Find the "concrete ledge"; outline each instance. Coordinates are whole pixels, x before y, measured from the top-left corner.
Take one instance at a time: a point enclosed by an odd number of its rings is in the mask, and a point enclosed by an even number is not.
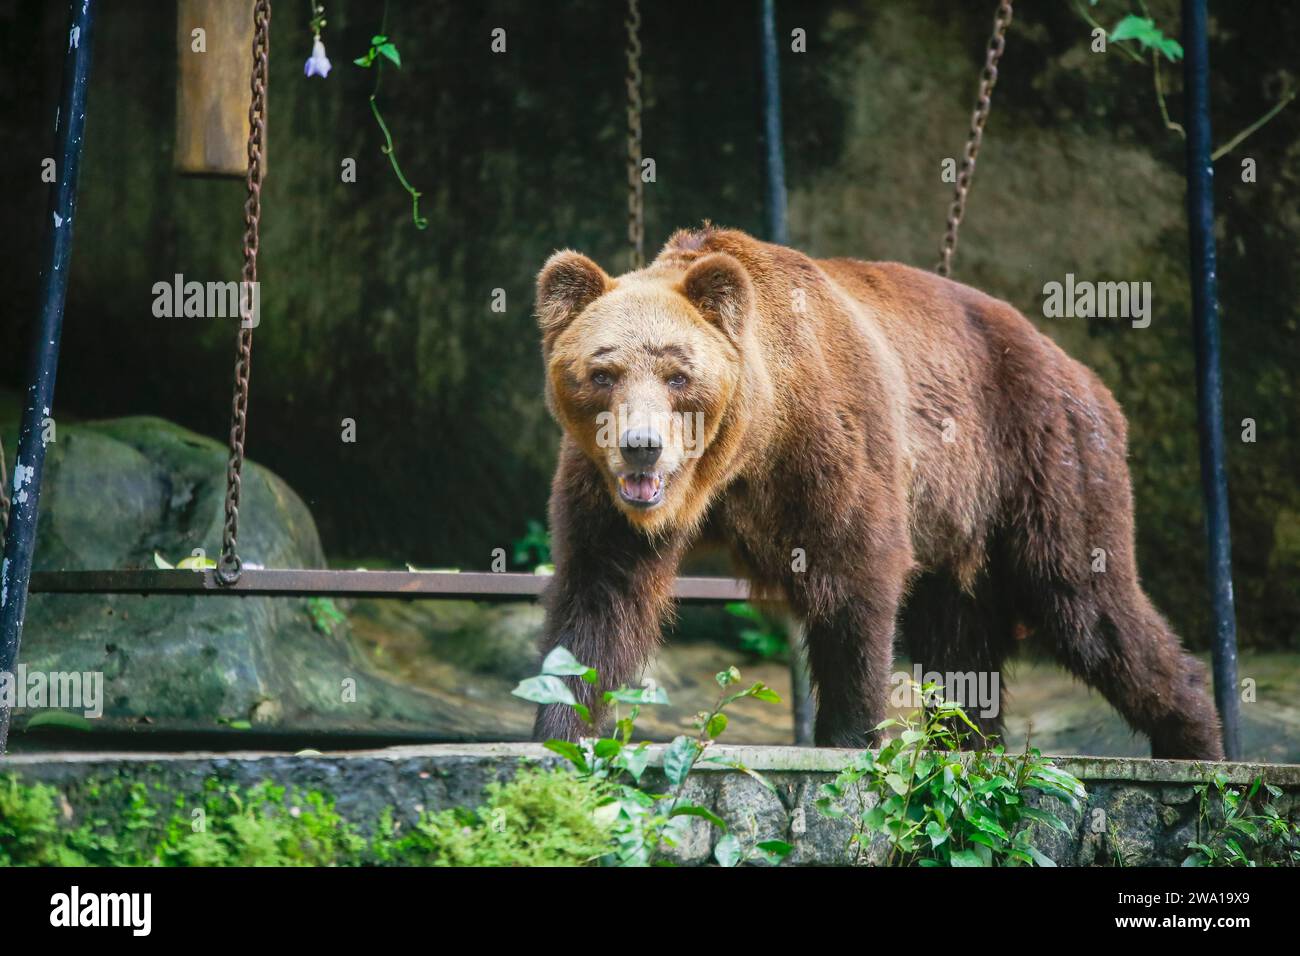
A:
[[[340,814],[365,829],[389,806],[400,820],[414,821],[422,810],[477,805],[488,782],[510,778],[522,762],[563,763],[561,758],[535,743],[417,745],[341,752],[113,753],[59,752],[19,754],[0,759],[0,772],[59,788],[75,821],[92,815],[112,818],[119,809],[106,794],[124,792],[104,784],[143,782],[162,799],[197,796],[208,778],[249,786],[264,779],[303,790],[319,790],[335,798]],[[1283,815],[1294,815],[1300,805],[1300,765],[1214,763],[1116,758],[1062,757],[1056,764],[1083,781],[1089,797],[1081,814],[1062,814],[1072,826],[1071,834],[1043,833],[1038,847],[1060,865],[1179,865],[1194,834],[1198,807],[1193,787],[1220,772],[1235,784],[1248,784],[1259,775],[1284,793],[1274,804]],[[743,840],[784,839],[796,847],[788,862],[805,865],[839,865],[874,861],[879,855],[850,847],[852,821],[825,819],[815,807],[822,786],[853,761],[856,750],[716,745],[710,752],[761,772],[775,788],[774,793],[739,771],[704,765],[688,782],[687,798],[715,810]],[[718,833],[698,820],[676,855],[681,863],[708,863]],[[662,791],[668,787],[659,772],[652,769],[645,780],[648,789]],[[665,746],[653,745],[651,766],[659,766]]]

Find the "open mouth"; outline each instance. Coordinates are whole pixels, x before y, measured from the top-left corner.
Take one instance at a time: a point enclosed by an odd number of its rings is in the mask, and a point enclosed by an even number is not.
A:
[[[662,502],[664,493],[665,483],[663,476],[655,471],[620,475],[618,479],[619,494],[623,501],[636,508],[651,508]]]

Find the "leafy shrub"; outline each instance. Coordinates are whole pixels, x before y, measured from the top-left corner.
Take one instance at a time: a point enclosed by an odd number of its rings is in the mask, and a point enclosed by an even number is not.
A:
[[[401,834],[390,813],[380,824],[373,851],[377,862],[398,862],[410,865],[455,866],[572,866],[589,864],[607,852],[610,838],[609,819],[599,813],[604,788],[593,778],[581,778],[566,769],[524,768],[510,782],[489,784],[484,805],[472,810],[458,808],[424,814],[409,833]]]
[[[693,818],[702,819],[724,832],[715,849],[715,859],[724,866],[733,866],[751,858],[777,862],[791,851],[790,845],[780,840],[764,841],[745,848],[729,830],[726,822],[706,808],[684,800],[687,778],[700,762],[740,769],[772,789],[763,777],[739,763],[706,753],[729,724],[725,708],[744,697],[779,703],[779,696],[760,681],[743,690],[728,692],[727,688],[740,683],[741,674],[734,666],[714,676],[723,693],[712,709],[695,715],[696,736],[680,735],[670,743],[663,757],[663,772],[674,791],[666,794],[648,793],[639,786],[649,761],[648,743],[631,741],[641,706],[668,703],[668,697],[661,687],[623,688],[603,693],[605,701],[614,708],[614,737],[586,738],[579,744],[561,740],[548,740],[544,746],[571,761],[579,778],[601,787],[600,814],[611,821],[612,849],[601,858],[603,863],[621,866],[642,866],[663,863],[663,849],[678,846]],[[563,678],[576,677],[593,684],[599,679],[595,670],[577,661],[567,649],[557,646],[543,661],[542,674],[521,682],[513,693],[535,703],[570,705],[587,724],[593,722],[589,708],[578,702]],[[623,716],[622,705],[631,709]]]
[[[1031,749],[1021,756],[1008,757],[1001,746],[960,753],[954,752],[979,731],[957,704],[943,701],[934,683],[920,688],[931,703],[914,718],[888,719],[876,728],[902,727],[902,732],[874,754],[868,750],[824,789],[817,808],[829,817],[846,817],[843,801],[855,795],[858,828],[851,839],[862,855],[874,835],[883,835],[888,843],[887,864],[898,865],[979,867],[983,866],[1056,865],[1031,844],[1035,823],[1067,833],[1070,828],[1052,811],[1026,804],[1023,793],[1027,788],[1058,798],[1077,812],[1085,795],[1082,783]]]
[[[1220,772],[1209,782],[1194,787],[1198,802],[1196,839],[1186,845],[1191,852],[1181,865],[1193,867],[1218,867],[1293,866],[1300,865],[1300,825],[1283,818],[1271,801],[1282,795],[1281,790],[1256,777],[1247,790],[1229,785],[1227,776]],[[1261,791],[1270,798],[1261,800]]]

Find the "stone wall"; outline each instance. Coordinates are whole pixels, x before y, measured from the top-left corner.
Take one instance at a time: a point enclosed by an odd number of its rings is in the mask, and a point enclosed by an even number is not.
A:
[[[66,799],[65,812],[73,823],[90,813],[111,818],[118,811],[103,794],[123,791],[103,784],[143,782],[160,797],[195,796],[209,777],[246,786],[267,779],[304,790],[313,788],[334,796],[341,815],[365,827],[390,805],[398,818],[413,821],[423,809],[477,805],[487,782],[508,779],[523,761],[558,762],[558,757],[536,744],[452,745],[448,744],[329,754],[244,753],[126,754],[49,753],[11,756],[0,763],[0,770],[57,787]],[[1248,784],[1258,776],[1284,791],[1274,803],[1281,813],[1294,816],[1300,806],[1300,765],[1238,763],[1214,764],[1139,759],[1061,757],[1057,765],[1082,780],[1089,794],[1082,813],[1064,812],[1071,834],[1042,834],[1036,846],[1060,865],[1177,866],[1186,855],[1184,846],[1194,835],[1198,801],[1192,787],[1218,771],[1235,784]],[[739,771],[700,768],[688,785],[688,797],[720,814],[742,840],[783,839],[795,846],[787,865],[838,865],[880,862],[882,847],[876,844],[862,854],[850,849],[851,821],[826,819],[815,807],[820,788],[852,760],[854,751],[784,747],[717,746],[716,753],[760,772],[774,786],[774,793]],[[709,863],[718,832],[696,820],[688,837],[676,851],[679,863]],[[644,780],[651,790],[665,786],[653,770]],[[656,765],[664,748],[655,746],[652,766]]]

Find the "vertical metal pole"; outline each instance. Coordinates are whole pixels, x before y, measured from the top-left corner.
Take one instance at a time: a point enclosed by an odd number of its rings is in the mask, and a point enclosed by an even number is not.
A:
[[[61,97],[55,121],[57,180],[51,192],[45,225],[46,235],[40,321],[34,333],[31,361],[13,473],[11,513],[0,570],[0,673],[14,674],[19,650],[36,534],[39,495],[44,463],[43,421],[51,414],[72,244],[77,184],[82,148],[96,0],[70,0],[71,15],[64,62]],[[8,708],[0,705],[0,755],[6,748],[11,714]]]
[[[766,153],[766,198],[767,236],[770,241],[783,245],[789,242],[779,76],[779,60],[775,20],[775,0],[761,0],[762,91]],[[791,618],[787,630],[790,645],[791,695],[795,744],[812,745],[814,737],[815,709],[812,696],[811,679],[804,647],[802,626]]]
[[[778,55],[775,20],[775,0],[762,0],[762,31],[764,129],[766,144],[766,168],[768,236],[770,241],[783,245],[788,243],[787,204],[781,114]]]
[[[1213,661],[1215,699],[1222,722],[1224,749],[1227,759],[1241,758],[1237,685],[1236,627],[1231,572],[1229,517],[1225,461],[1213,197],[1213,172],[1208,80],[1207,0],[1182,0],[1185,67],[1189,241],[1193,307],[1200,461],[1205,509],[1209,581],[1214,622]]]

